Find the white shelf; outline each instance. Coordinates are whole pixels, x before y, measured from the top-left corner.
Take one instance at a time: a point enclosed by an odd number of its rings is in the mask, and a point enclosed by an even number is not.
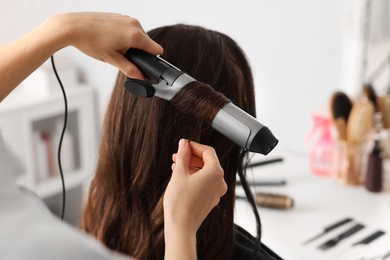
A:
[[[62,192],[62,185],[60,176],[53,177],[35,185],[29,185],[26,180],[26,176],[22,176],[18,181],[19,185],[28,189],[32,191],[41,198],[46,198],[57,194]],[[65,187],[66,191],[70,190],[83,184],[87,180],[91,178],[91,174],[84,173],[80,170],[64,174]]]
[[[64,109],[64,103],[62,94],[58,87],[58,91],[43,94],[31,95],[31,92],[25,91],[15,91],[2,102],[0,108],[0,131],[7,145],[10,149],[21,161],[25,171],[22,179],[17,182],[30,189],[43,199],[62,193],[62,187],[60,177],[46,178],[41,182],[42,176],[37,173],[42,172],[37,160],[37,154],[36,134],[43,133],[53,134],[53,130],[58,123],[61,125],[63,119]],[[68,104],[68,120],[67,131],[73,138],[71,151],[74,156],[74,167],[79,170],[64,173],[66,189],[71,189],[81,185],[93,172],[96,155],[98,136],[97,126],[95,100],[93,88],[87,85],[80,85],[66,89]],[[56,151],[57,142],[52,135],[51,144],[47,141],[46,145],[55,147],[51,150]],[[53,159],[54,156],[47,156],[56,164],[57,162],[55,153],[55,163]],[[63,152],[62,159],[66,156]],[[30,90],[34,86],[29,86]]]
[[[50,102],[59,103],[63,105],[63,96],[60,90],[56,91],[52,93],[48,93],[45,95],[31,95],[31,93],[20,91],[19,92],[17,88],[14,92],[11,92],[9,96],[1,102],[0,110],[0,114],[8,114],[11,112],[15,112],[22,111],[26,109],[32,109],[38,107]],[[68,101],[81,96],[89,95],[94,91],[90,86],[82,84],[78,86],[65,89]]]

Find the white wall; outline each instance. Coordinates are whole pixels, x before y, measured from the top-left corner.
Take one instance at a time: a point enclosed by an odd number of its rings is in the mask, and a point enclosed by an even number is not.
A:
[[[11,41],[21,36],[49,16],[60,12],[77,11],[94,11],[117,12],[130,15],[139,19],[146,30],[163,25],[175,23],[187,23],[201,25],[221,31],[233,37],[241,46],[247,54],[251,63],[255,77],[258,112],[258,117],[271,128],[280,140],[280,144],[300,151],[305,151],[304,140],[311,126],[311,112],[326,107],[331,91],[339,87],[342,40],[343,13],[344,2],[339,0],[262,0],[252,1],[202,0],[194,1],[172,0],[159,1],[155,0],[128,1],[122,0],[111,1],[105,0],[84,1],[70,0],[63,1],[45,0],[25,0],[9,1],[1,0],[0,5],[0,43]],[[98,91],[102,113],[109,98],[117,70],[107,65],[84,56],[72,48],[60,51],[71,58],[85,74],[86,80],[95,86]]]

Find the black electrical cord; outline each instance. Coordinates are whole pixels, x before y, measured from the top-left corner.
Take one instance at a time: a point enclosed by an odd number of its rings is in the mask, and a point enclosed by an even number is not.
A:
[[[53,69],[54,72],[62,91],[63,95],[65,108],[64,115],[64,123],[59,143],[57,156],[59,169],[61,178],[62,186],[62,203],[61,220],[65,219],[64,218],[65,209],[66,195],[65,185],[63,172],[62,170],[61,157],[61,153],[62,143],[67,124],[68,110],[67,99],[65,91],[63,85],[59,76],[57,72],[56,67],[54,61],[54,57],[52,54],[51,58],[51,62]]]
[[[246,179],[246,172],[245,170],[248,163],[248,161],[247,160],[244,164],[243,162],[246,157],[247,157],[248,151],[244,149],[240,153],[239,158],[239,162],[237,172],[239,176],[240,180],[240,182],[245,193],[247,199],[253,211],[256,222],[256,228],[257,238],[256,236],[257,243],[256,247],[254,249],[254,259],[256,259],[256,255],[261,246],[261,225],[260,218],[255,200]]]

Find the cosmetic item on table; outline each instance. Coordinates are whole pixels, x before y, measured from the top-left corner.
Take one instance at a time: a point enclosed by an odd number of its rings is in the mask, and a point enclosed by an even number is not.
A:
[[[383,132],[383,154],[384,158],[390,161],[390,129],[385,129]]]
[[[379,111],[377,96],[376,92],[372,84],[370,83],[368,83],[363,85],[363,93],[364,95],[374,106],[375,111]]]
[[[285,195],[268,193],[256,193],[255,196],[255,201],[258,207],[263,207],[277,209],[283,209],[285,210],[290,208],[293,207],[294,201],[293,203],[293,199]],[[236,195],[236,199],[240,199],[244,200],[248,199],[244,196]]]
[[[346,231],[338,235],[334,238],[327,241],[319,246],[318,248],[323,250],[327,250],[334,247],[341,241],[353,235],[358,232],[364,228],[364,225],[360,224],[357,224],[355,225]]]
[[[374,112],[374,106],[371,102],[365,101],[357,101],[353,105],[347,126],[347,139],[348,143],[353,144],[360,144],[366,141],[367,136],[368,132],[372,129],[373,124]]]
[[[334,148],[334,143],[332,139],[330,130],[331,122],[329,118],[325,116],[314,114],[313,117],[313,128],[309,136],[310,137],[317,133],[318,138],[314,142],[310,150],[309,160],[309,164],[311,172],[315,175],[321,177],[332,177],[334,170],[333,166]]]
[[[385,232],[380,230],[379,230],[375,232],[361,240],[358,241],[352,244],[352,246],[361,245],[367,245],[374,241],[385,234]]]
[[[385,159],[383,169],[387,168],[385,166],[387,162],[385,161],[390,161],[390,92],[386,95],[382,96],[378,96],[378,107],[381,114],[382,124],[382,129],[380,134],[382,151],[383,153],[381,158]],[[386,182],[386,172],[384,169],[384,182]],[[387,174],[390,175],[390,168],[387,169],[389,169]],[[390,179],[388,182],[389,186],[390,184]]]
[[[386,192],[389,192],[390,190],[390,158],[385,159],[387,160],[383,160],[383,173],[382,186],[382,190]]]
[[[374,231],[376,232],[371,233],[367,236],[362,239],[360,239],[352,244],[347,246],[343,248],[344,250],[340,252],[343,253],[344,253],[352,250],[356,252],[356,250],[365,250],[369,244],[373,243],[375,241],[379,238],[386,234],[385,233],[385,232],[381,230]],[[371,258],[365,259],[367,258],[361,258],[358,260],[376,260],[383,259],[379,256],[377,257]],[[360,247],[360,249],[356,249],[359,247]],[[359,251],[362,252],[364,251]]]
[[[362,184],[363,179],[363,175],[365,172],[367,165],[367,142],[353,144],[343,141],[338,141],[336,144],[334,162],[334,166],[336,178],[337,182],[343,185],[351,185],[353,186]]]
[[[347,140],[347,124],[350,112],[352,108],[352,102],[348,96],[344,93],[340,91],[338,91],[333,94],[331,98],[330,105],[330,110],[333,122],[336,128],[339,140]]]
[[[283,180],[265,180],[247,181],[248,185],[253,186],[285,186],[287,183],[287,181],[282,179]],[[237,180],[236,185],[242,185],[240,180]]]
[[[246,168],[252,168],[256,167],[270,164],[279,162],[283,162],[283,158],[274,158],[272,159],[264,160],[256,162],[250,163],[249,164],[244,167]]]
[[[324,228],[323,232],[311,238],[303,243],[303,245],[305,245],[321,237],[331,231],[337,229],[337,228],[342,226],[352,221],[354,219],[350,218],[345,218],[341,220]]]
[[[370,130],[372,130],[374,114],[374,107],[372,103],[366,100],[367,101],[358,101],[354,103],[347,123],[347,141],[339,140],[336,146],[335,157],[336,180],[337,179],[339,183],[347,185],[360,185],[363,179],[362,177],[366,170],[367,156],[367,136]]]
[[[255,194],[255,201],[258,206],[263,207],[286,210],[292,208],[294,204],[294,202],[292,198],[288,196],[279,194],[268,193],[264,193],[260,192]]]
[[[388,94],[386,95],[377,97],[378,107],[382,114],[382,123],[384,128],[386,129],[390,129],[390,94]]]
[[[374,192],[380,192],[382,189],[382,180],[383,176],[382,171],[383,173],[383,167],[381,154],[381,150],[379,142],[379,140],[375,140],[375,142],[374,147],[372,152],[369,156],[368,162],[367,173],[365,182],[365,186],[369,191]]]
[[[371,84],[366,84],[364,87],[364,92],[367,98],[371,101],[373,105],[375,110],[374,119],[374,126],[375,130],[374,137],[374,144],[372,152],[369,155],[368,161],[368,165],[366,175],[365,185],[368,190],[374,192],[380,192],[382,189],[382,160],[381,133],[383,129],[382,114],[380,110],[378,105],[376,92]]]

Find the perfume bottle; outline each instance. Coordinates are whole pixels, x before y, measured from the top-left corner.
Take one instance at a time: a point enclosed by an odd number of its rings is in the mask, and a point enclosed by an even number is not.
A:
[[[318,136],[311,147],[310,151],[309,162],[311,172],[315,175],[321,177],[329,178],[333,176],[334,169],[333,165],[334,151],[334,142],[331,136],[331,122],[329,118],[324,116],[318,115],[313,115],[313,129],[310,135],[316,134]]]

